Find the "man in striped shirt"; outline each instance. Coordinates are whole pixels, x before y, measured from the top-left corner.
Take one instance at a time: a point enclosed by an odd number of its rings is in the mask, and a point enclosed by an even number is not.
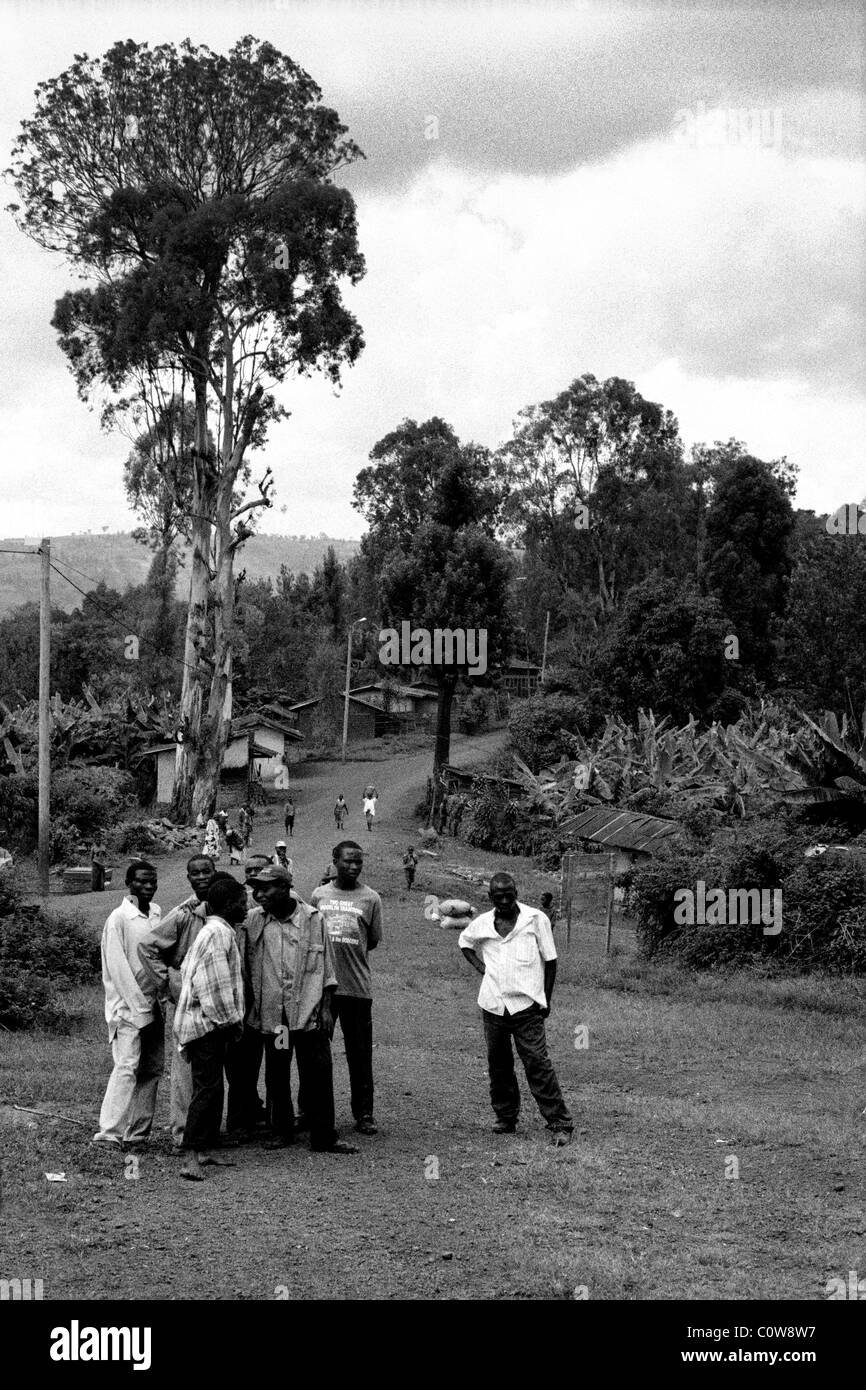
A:
[[[212,1152],[219,1146],[224,1093],[223,1074],[227,1044],[243,1035],[244,989],[240,955],[234,930],[247,916],[247,894],[245,886],[228,874],[216,874],[208,886],[206,897],[208,916],[184,960],[181,972],[182,985],[174,1022],[175,1040],[182,1054],[188,1058],[191,1068],[193,1089],[182,1142],[188,1154],[180,1175],[195,1182],[203,1179],[202,1167],[207,1164],[232,1165]]]
[[[515,881],[509,874],[497,873],[491,880],[488,894],[494,909],[475,918],[457,940],[467,961],[484,977],[477,1001],[481,1009],[487,1048],[491,1103],[497,1118],[493,1128],[496,1133],[514,1133],[520,1106],[520,1093],[514,1066],[512,1039],[522,1062],[529,1087],[550,1132],[554,1147],[569,1143],[573,1132],[573,1119],[568,1111],[547,1048],[544,1021],[549,1015],[558,959],[548,916],[518,901]]]

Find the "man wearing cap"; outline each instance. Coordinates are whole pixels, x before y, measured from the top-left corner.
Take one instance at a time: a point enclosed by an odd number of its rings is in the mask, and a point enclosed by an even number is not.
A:
[[[293,861],[287,854],[287,842],[284,840],[278,840],[275,846],[275,852],[271,860],[273,865],[286,869],[291,876],[293,873]]]
[[[522,1063],[530,1089],[551,1134],[551,1145],[560,1146],[570,1142],[574,1123],[566,1105],[547,1048],[544,1021],[549,1015],[558,959],[549,920],[545,914],[518,901],[515,880],[507,873],[496,873],[491,880],[488,894],[494,909],[475,918],[458,938],[458,944],[468,962],[484,977],[478,998],[487,1046],[491,1104],[496,1115],[495,1133],[514,1133],[520,1106],[520,1093],[514,1067],[512,1039]]]
[[[334,1124],[333,1078],[330,1040],[333,1033],[332,997],[337,983],[330,946],[320,913],[293,895],[291,873],[281,864],[262,867],[250,880],[257,907],[250,912],[238,932],[250,1005],[246,1022],[264,1038],[266,1078],[273,1136],[267,1147],[280,1148],[292,1142],[295,1128],[290,1082],[291,1058],[296,1055],[313,1151],[341,1154],[358,1152],[354,1147],[340,1142]]]

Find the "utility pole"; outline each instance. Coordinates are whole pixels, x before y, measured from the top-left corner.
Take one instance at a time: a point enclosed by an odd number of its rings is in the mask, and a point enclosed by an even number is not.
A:
[[[546,615],[546,621],[544,637],[542,663],[540,677],[540,684],[544,685],[545,679],[547,653],[550,619],[550,610],[548,609]]]
[[[348,732],[349,706],[349,698],[351,671],[352,637],[354,627],[368,621],[365,616],[351,623],[348,631],[347,642],[346,678],[345,682],[343,728],[342,741],[342,762],[346,763]]]
[[[50,600],[50,539],[43,537],[39,550],[41,557],[39,679],[38,702],[39,707],[38,748],[38,872],[40,893],[47,896],[49,892],[50,762],[50,623],[51,619]]]

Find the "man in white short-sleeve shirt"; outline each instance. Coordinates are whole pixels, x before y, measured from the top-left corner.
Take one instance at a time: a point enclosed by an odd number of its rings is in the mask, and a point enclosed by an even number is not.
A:
[[[570,1142],[574,1123],[566,1105],[547,1048],[544,1021],[549,1015],[557,958],[550,921],[544,913],[519,902],[514,878],[501,872],[492,877],[488,894],[494,909],[475,918],[458,938],[458,944],[469,963],[484,976],[478,998],[487,1045],[491,1103],[497,1118],[493,1128],[496,1133],[514,1133],[520,1106],[520,1094],[514,1065],[512,1038],[523,1065],[530,1089],[551,1133],[551,1143],[557,1146]]]

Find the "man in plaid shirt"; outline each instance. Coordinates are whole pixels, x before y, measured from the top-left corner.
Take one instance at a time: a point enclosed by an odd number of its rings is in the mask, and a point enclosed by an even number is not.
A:
[[[182,964],[207,918],[206,895],[208,887],[215,874],[215,866],[209,856],[195,855],[187,862],[187,877],[193,893],[165,916],[138,948],[139,961],[156,987],[158,1000],[163,1005],[170,1001],[176,1009],[180,997]],[[175,1149],[182,1149],[185,1124],[192,1093],[192,1077],[189,1063],[175,1048],[172,1054],[170,1092],[170,1128]]]
[[[230,1165],[211,1151],[218,1147],[223,1105],[223,1070],[228,1042],[243,1035],[244,989],[240,955],[234,929],[247,917],[247,888],[229,874],[216,874],[209,884],[206,896],[208,915],[181,967],[182,987],[174,1018],[174,1034],[180,1052],[190,1060],[193,1089],[182,1143],[188,1154],[180,1175],[195,1182],[203,1179],[202,1166],[209,1164]]]

